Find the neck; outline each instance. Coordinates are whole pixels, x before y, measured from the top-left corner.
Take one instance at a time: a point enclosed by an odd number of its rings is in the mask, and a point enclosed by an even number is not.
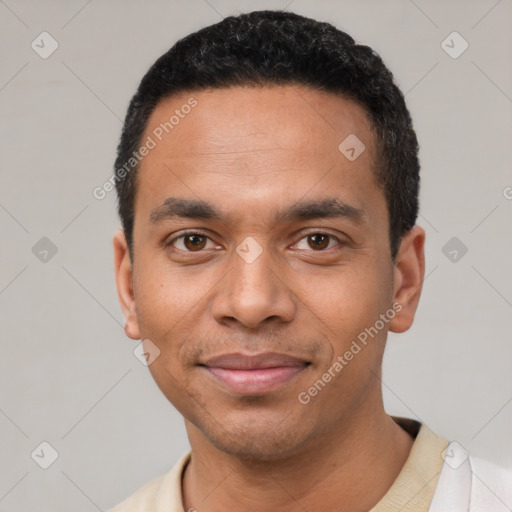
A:
[[[370,419],[366,414],[355,414],[349,423],[332,432],[326,433],[298,453],[283,460],[261,461],[247,461],[218,450],[194,426],[187,422],[187,429],[192,449],[192,457],[183,477],[183,502],[185,510],[195,509],[205,512],[224,510],[251,511],[256,508],[262,512],[280,510],[284,512],[295,510],[330,510],[358,512],[367,511],[377,504],[391,486],[405,463],[413,443],[413,439],[380,408],[379,414],[373,412]]]

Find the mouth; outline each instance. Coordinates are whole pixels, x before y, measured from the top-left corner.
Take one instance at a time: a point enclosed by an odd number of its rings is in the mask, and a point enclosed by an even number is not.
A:
[[[275,353],[262,353],[254,355],[249,355],[237,353],[231,353],[212,358],[205,363],[201,365],[215,380],[232,393],[243,395],[260,395],[274,391],[286,384],[307,368],[311,363],[288,355]]]

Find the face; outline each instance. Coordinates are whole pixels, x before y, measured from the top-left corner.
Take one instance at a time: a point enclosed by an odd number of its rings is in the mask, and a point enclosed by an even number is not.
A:
[[[357,418],[369,417],[381,405],[380,366],[388,329],[402,332],[410,326],[421,288],[423,235],[416,230],[403,242],[396,262],[391,262],[387,208],[383,190],[374,178],[375,140],[368,117],[359,105],[334,95],[302,87],[278,86],[270,88],[235,88],[178,94],[160,103],[151,116],[145,134],[157,143],[140,163],[135,206],[134,259],[131,263],[122,232],[114,240],[119,296],[127,319],[126,332],[130,337],[143,340],[152,361],[148,368],[163,393],[185,417],[189,430],[225,452],[263,460],[293,454]],[[174,114],[173,128],[161,129]]]

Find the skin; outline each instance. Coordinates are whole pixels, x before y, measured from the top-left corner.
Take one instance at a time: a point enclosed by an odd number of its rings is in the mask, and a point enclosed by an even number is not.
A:
[[[115,268],[119,299],[126,318],[126,334],[132,339],[150,339],[161,351],[149,368],[159,388],[184,417],[193,455],[181,482],[184,510],[194,507],[199,511],[306,510],[366,511],[379,502],[394,481],[408,457],[413,441],[384,411],[381,386],[381,363],[388,330],[401,333],[411,326],[419,300],[424,273],[424,230],[417,225],[403,237],[396,260],[392,262],[389,243],[389,221],[384,192],[374,177],[375,138],[366,112],[355,102],[297,85],[259,88],[236,87],[227,89],[178,94],[160,102],[151,116],[144,138],[193,96],[199,104],[142,160],[138,174],[134,231],[134,262],[130,258],[122,230],[114,236]],[[275,352],[291,355],[309,363],[295,376],[271,392],[242,395],[229,391],[201,366],[210,357],[241,351],[246,353]],[[298,401],[298,394],[308,390],[360,334],[396,303],[400,303],[401,310],[306,406]],[[335,198],[361,211],[360,221],[344,217],[280,220],[276,214],[300,202]],[[222,220],[167,217],[152,223],[151,216],[169,197],[207,201],[226,216]],[[355,134],[367,147],[355,161],[349,161],[337,147],[350,134]],[[263,252],[250,264],[235,251],[248,236],[256,240]],[[181,238],[167,246],[163,243],[181,235],[185,229],[198,229],[204,237],[194,238],[195,246]]]

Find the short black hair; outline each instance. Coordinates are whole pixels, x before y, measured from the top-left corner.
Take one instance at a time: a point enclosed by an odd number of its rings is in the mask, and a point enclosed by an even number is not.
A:
[[[321,22],[289,12],[276,10],[263,10],[227,17],[221,21],[182,38],[153,64],[143,78],[129,105],[117,151],[114,172],[118,197],[118,210],[132,258],[134,214],[138,165],[134,162],[130,172],[126,172],[126,163],[139,148],[150,116],[159,102],[178,92],[226,88],[235,86],[298,85],[308,86],[316,90],[331,92],[358,103],[368,114],[377,142],[374,172],[384,191],[390,220],[389,233],[391,256],[394,262],[402,237],[414,226],[418,213],[419,175],[418,143],[403,95],[395,83],[392,75],[376,52],[368,46],[356,44],[353,38],[329,23]]]

